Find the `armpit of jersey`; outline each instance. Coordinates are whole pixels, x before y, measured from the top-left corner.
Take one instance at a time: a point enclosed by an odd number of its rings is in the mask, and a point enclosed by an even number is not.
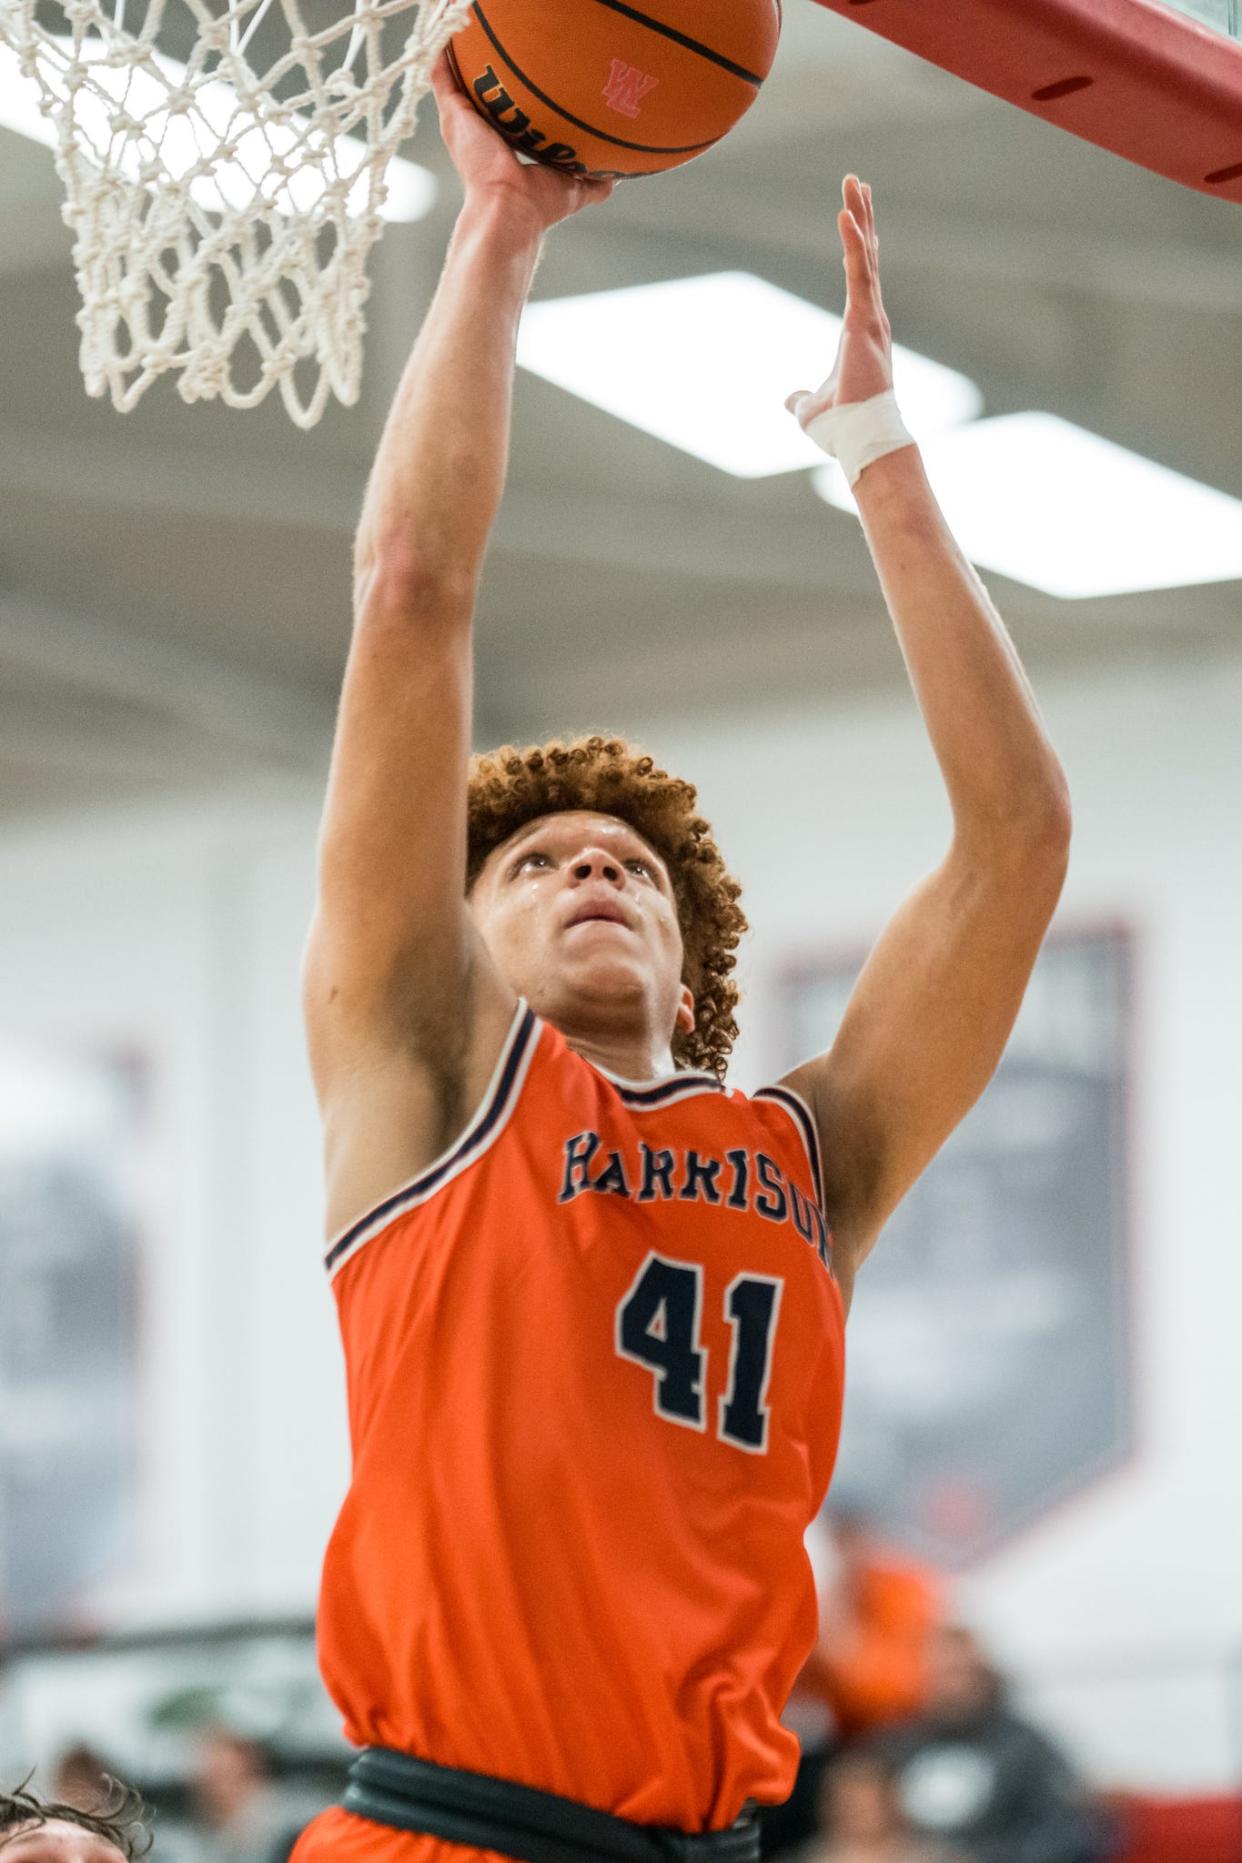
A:
[[[776,1085],[760,1089],[752,1096],[756,1100],[770,1100],[783,1106],[795,1123],[808,1157],[818,1205],[823,1211],[824,1201],[822,1158],[818,1129],[813,1114],[805,1101],[790,1088]]]
[[[516,1105],[543,1026],[525,1001],[519,1001],[506,1042],[481,1104],[460,1139],[414,1179],[397,1190],[343,1231],[330,1245],[324,1261],[330,1276],[335,1276],[348,1260],[399,1216],[428,1199],[477,1161],[501,1135]]]

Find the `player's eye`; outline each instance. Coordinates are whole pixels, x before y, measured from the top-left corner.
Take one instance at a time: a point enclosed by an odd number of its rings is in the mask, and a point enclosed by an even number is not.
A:
[[[655,869],[650,862],[640,857],[635,857],[626,861],[625,864],[629,870],[640,874],[654,881],[656,877]]]
[[[519,859],[514,868],[514,874],[519,873],[533,865],[546,868],[552,864],[548,855],[541,850],[534,849],[527,852]]]

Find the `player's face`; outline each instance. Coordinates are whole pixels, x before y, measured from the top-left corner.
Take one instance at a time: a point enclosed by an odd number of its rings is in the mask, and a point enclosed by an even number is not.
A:
[[[493,958],[511,986],[554,1026],[570,1029],[590,1025],[622,1036],[651,1032],[664,1045],[676,1028],[693,1028],[693,1000],[681,980],[683,945],[671,881],[663,861],[637,832],[615,817],[584,811],[566,811],[531,821],[489,856],[471,896],[471,910]]]
[[[101,1836],[60,1820],[50,1820],[45,1823],[32,1823],[15,1827],[12,1831],[0,1834],[0,1856],[4,1863],[121,1863],[123,1853],[113,1844]]]

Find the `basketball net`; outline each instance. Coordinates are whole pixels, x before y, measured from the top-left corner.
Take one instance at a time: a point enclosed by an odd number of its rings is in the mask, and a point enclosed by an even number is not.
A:
[[[304,429],[318,422],[330,393],[351,406],[359,393],[369,252],[382,231],[391,157],[410,134],[436,58],[469,13],[469,0],[355,0],[338,0],[331,23],[310,32],[293,0],[0,0],[0,41],[11,47],[57,133],[56,166],[67,193],[64,216],[74,235],[73,257],[80,293],[81,364],[88,392],[128,412],[157,377],[174,372],[184,401],[219,398],[233,407],[254,407],[277,385],[291,418]]]

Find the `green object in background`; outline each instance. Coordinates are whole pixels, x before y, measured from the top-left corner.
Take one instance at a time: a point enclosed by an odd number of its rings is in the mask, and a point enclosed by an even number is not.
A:
[[[224,1725],[249,1738],[276,1742],[318,1703],[322,1692],[316,1676],[301,1678],[276,1677],[268,1680],[225,1680],[191,1684],[155,1698],[147,1710],[148,1725],[156,1730],[191,1733],[211,1725]]]
[[[1237,39],[1242,39],[1242,3],[1238,0],[1164,0],[1167,4],[1197,20]]]

